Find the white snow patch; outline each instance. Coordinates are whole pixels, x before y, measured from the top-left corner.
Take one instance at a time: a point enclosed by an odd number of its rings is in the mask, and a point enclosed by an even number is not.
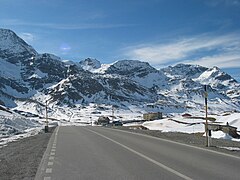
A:
[[[238,147],[223,147],[219,146],[218,148],[225,149],[232,151],[240,151],[240,148]]]
[[[1,110],[0,111],[0,147],[7,144],[9,142],[14,141],[21,138],[32,136],[38,134],[41,130],[42,129],[41,124],[37,120],[26,118],[13,112],[11,113]]]

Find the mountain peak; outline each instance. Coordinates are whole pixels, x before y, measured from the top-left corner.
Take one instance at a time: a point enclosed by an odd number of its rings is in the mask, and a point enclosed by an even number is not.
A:
[[[128,75],[132,75],[136,73],[142,73],[147,71],[150,72],[157,72],[157,70],[151,66],[148,62],[142,62],[138,60],[120,60],[110,66],[106,72],[112,74]]]
[[[220,82],[227,81],[235,82],[237,81],[233,78],[228,74],[227,74],[217,67],[215,65],[214,67],[209,69],[202,74],[198,79],[204,79],[205,81],[209,81],[210,79],[215,80],[222,81]]]
[[[80,66],[85,70],[89,70],[90,71],[95,69],[99,69],[101,66],[101,65],[100,61],[96,60],[98,59],[88,58],[79,62]]]
[[[29,58],[30,58],[38,53],[29,45],[22,39],[19,37],[12,31],[8,29],[0,29],[0,58],[5,59],[12,63],[16,63],[20,61],[22,57]]]
[[[12,30],[8,29],[6,29],[0,28],[0,36],[1,36],[5,35],[3,36],[10,35],[16,35]]]
[[[36,51],[15,33],[12,31],[8,29],[1,29],[0,27],[0,49],[3,50],[11,50],[15,52],[16,54],[16,50],[18,52],[27,51],[25,50],[32,51],[35,55],[36,53]]]
[[[191,78],[196,78],[208,69],[208,68],[203,67],[198,65],[184,64],[178,64],[174,66],[170,66],[166,68],[163,68],[162,70],[167,76],[171,77],[175,77],[182,78],[187,76]]]

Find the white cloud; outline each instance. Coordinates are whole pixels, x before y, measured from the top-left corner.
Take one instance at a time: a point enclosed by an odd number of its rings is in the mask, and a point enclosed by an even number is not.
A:
[[[205,2],[208,6],[215,7],[220,5],[233,6],[240,6],[240,0],[206,0]]]
[[[33,34],[29,33],[20,33],[19,35],[22,39],[28,43],[32,43],[35,39],[35,36]]]
[[[30,22],[26,22],[21,20],[15,19],[2,19],[4,20],[0,20],[0,24],[4,24],[6,26],[25,26],[38,27],[55,29],[72,30],[91,29],[105,29],[116,28],[125,27],[134,26],[134,24],[115,24],[97,23],[80,23],[76,24],[72,23],[67,24],[55,23],[48,23]]]
[[[218,55],[210,56],[203,57],[194,61],[195,60],[184,61],[184,63],[193,64],[197,64],[202,66],[209,67],[217,66],[221,68],[227,68],[240,67],[240,53],[236,54],[222,54]]]
[[[199,64],[208,65],[212,66],[213,65],[224,67],[230,67],[240,66],[239,60],[240,54],[240,38],[239,34],[232,34],[220,36],[216,36],[207,34],[209,35],[201,35],[182,39],[162,44],[144,44],[136,46],[128,47],[124,50],[124,55],[131,59],[137,59],[144,60],[149,62],[153,65],[159,66],[167,64],[174,64],[177,62],[195,62],[195,64]]]

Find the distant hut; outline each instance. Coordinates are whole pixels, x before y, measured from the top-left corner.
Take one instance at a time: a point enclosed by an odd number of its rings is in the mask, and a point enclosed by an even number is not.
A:
[[[163,117],[162,118],[162,113],[160,112],[155,112],[157,113],[151,112],[153,113],[149,113],[143,114],[143,119],[146,120],[153,120],[162,119]]]
[[[100,116],[97,121],[98,126],[99,125],[104,125],[102,126],[107,125],[110,123],[110,119],[108,117],[104,116]]]
[[[192,115],[187,113],[186,113],[181,115],[183,116],[181,117],[188,118],[192,117]]]

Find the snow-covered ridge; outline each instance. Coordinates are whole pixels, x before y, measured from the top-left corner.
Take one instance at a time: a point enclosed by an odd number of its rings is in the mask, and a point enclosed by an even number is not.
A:
[[[236,108],[239,104],[239,90],[235,89],[240,85],[231,77],[217,68],[207,68],[197,65],[179,64],[175,66],[171,66],[160,70],[154,68],[149,63],[136,60],[121,60],[109,65],[102,65],[97,59],[88,58],[78,63],[70,61],[62,61],[59,57],[49,54],[39,54],[37,53],[29,58],[29,54],[23,55],[18,63],[13,63],[2,57],[1,64],[4,68],[2,72],[2,77],[7,76],[11,78],[10,82],[6,81],[2,82],[2,92],[6,95],[12,96],[7,92],[18,92],[23,94],[28,93],[27,97],[16,93],[16,98],[28,97],[32,97],[36,98],[35,94],[39,92],[50,93],[53,99],[61,104],[65,104],[70,99],[74,102],[82,102],[89,103],[96,100],[110,103],[109,102],[110,99],[114,101],[132,101],[132,103],[140,103],[152,102],[157,99],[156,105],[164,108],[170,104],[176,103],[176,107],[188,106],[190,100],[197,108],[203,95],[203,85],[208,83],[211,96],[213,102],[227,104],[228,107]],[[14,42],[20,46],[23,44],[30,47],[12,32],[8,30],[2,30],[2,36],[11,37],[18,40]],[[6,102],[6,98],[0,98],[2,103]],[[14,47],[9,46],[11,51],[15,51]],[[13,71],[17,72],[12,78]],[[164,105],[158,103],[165,101]],[[52,90],[45,88],[47,87],[52,88]],[[10,66],[15,66],[9,70]]]
[[[120,60],[113,64],[107,69],[106,73],[112,74],[127,75],[133,75],[134,73],[138,73],[139,77],[140,75],[144,76],[145,73],[152,72],[156,72],[157,70],[151,66],[150,65],[150,64],[146,62],[142,62],[137,60]]]
[[[0,40],[1,38],[0,45],[0,49],[1,51],[6,50],[10,53],[10,52],[15,54],[18,53],[27,52],[25,51],[32,53],[33,55],[38,53],[35,50],[23,40],[17,36],[14,32],[8,29],[0,29]]]
[[[95,69],[99,69],[101,66],[100,60],[99,62],[97,59],[88,58],[79,62],[80,66],[85,70],[91,71]]]
[[[164,68],[159,71],[161,71],[167,76],[171,78],[185,78],[187,77],[192,78],[196,78],[208,69],[208,68],[197,65],[183,64],[178,64],[174,66],[171,66]]]
[[[194,80],[201,82],[203,84],[207,84],[211,83],[211,85],[216,87],[219,83],[220,84],[224,86],[228,86],[231,85],[231,84],[235,86],[235,82],[236,83],[238,82],[229,75],[224,72],[222,72],[218,67],[214,67],[212,68],[211,68],[206,71],[205,71],[197,78]]]
[[[66,61],[61,61],[60,57],[50,54],[38,54],[32,47],[28,45],[14,33],[8,30],[0,30],[0,51],[0,104],[18,110],[43,116],[44,114],[44,103],[48,102],[50,109],[49,116],[53,118],[63,119],[71,119],[74,113],[80,111],[86,115],[85,110],[91,114],[87,114],[88,120],[90,116],[98,117],[94,113],[106,114],[106,109],[100,112],[97,108],[90,112],[89,109],[95,109],[91,106],[117,107],[119,109],[133,113],[133,116],[128,114],[128,117],[141,119],[142,113],[160,111],[167,114],[172,113],[197,112],[203,112],[203,106],[204,94],[203,85],[207,85],[208,92],[209,112],[213,114],[217,114],[224,111],[236,112],[240,112],[240,84],[230,76],[217,67],[209,68],[196,65],[180,64],[157,70],[148,63],[136,60],[120,60],[111,64],[102,64],[96,59],[88,58],[80,62]],[[134,110],[130,109],[134,106]],[[83,119],[83,115],[79,115]]]

